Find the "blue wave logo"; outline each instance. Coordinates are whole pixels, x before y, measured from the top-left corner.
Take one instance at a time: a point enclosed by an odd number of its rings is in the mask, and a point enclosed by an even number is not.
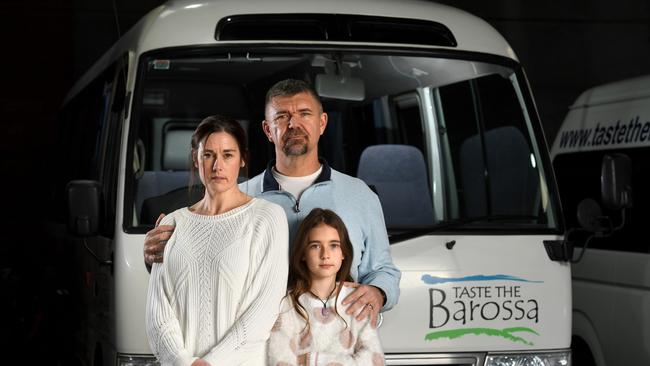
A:
[[[543,283],[543,281],[528,280],[526,279],[509,275],[498,274],[496,275],[476,275],[461,277],[449,277],[451,278],[443,277],[438,277],[424,274],[421,278],[424,283],[430,285],[447,283],[460,282],[488,281],[512,281],[516,282],[539,283]]]

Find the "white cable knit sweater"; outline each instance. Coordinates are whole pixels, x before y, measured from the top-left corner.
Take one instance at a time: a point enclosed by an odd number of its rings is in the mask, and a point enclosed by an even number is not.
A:
[[[175,225],[175,230],[164,250],[164,263],[153,265],[149,284],[146,320],[148,338],[152,351],[163,365],[189,365],[197,358],[203,358],[214,366],[227,365],[264,365],[266,360],[265,344],[278,313],[280,301],[285,293],[288,267],[288,227],[284,210],[279,206],[261,199],[252,199],[249,203],[220,215],[208,216],[193,213],[186,208],[180,209],[165,217],[161,223]]]

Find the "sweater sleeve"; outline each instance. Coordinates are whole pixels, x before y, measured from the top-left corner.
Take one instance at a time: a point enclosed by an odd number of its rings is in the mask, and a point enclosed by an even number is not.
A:
[[[387,311],[397,304],[399,296],[399,285],[401,273],[393,263],[391,254],[381,205],[378,198],[374,193],[370,192],[373,199],[368,202],[367,210],[364,216],[367,221],[364,240],[364,246],[365,250],[359,266],[359,283],[375,286],[383,290],[386,295],[386,302],[381,311]]]
[[[371,365],[374,366],[381,366],[385,365],[384,357],[378,335],[377,330],[371,327],[369,319],[365,319],[363,324],[359,330],[354,347],[354,351],[351,355],[341,354],[337,354],[322,352],[318,352],[310,356],[310,365],[316,366],[336,364],[359,366]]]
[[[290,306],[291,302],[287,297],[283,301],[283,307],[272,329],[267,345],[268,345],[267,364],[270,366],[284,365],[289,366],[305,366],[309,349],[299,351],[296,339],[299,331],[296,327],[295,319],[296,315],[295,310]]]
[[[196,359],[188,350],[184,348],[184,343],[182,333],[179,322],[171,305],[171,302],[173,290],[169,287],[168,276],[165,265],[160,263],[155,263],[152,268],[148,289],[146,313],[146,327],[148,339],[153,353],[162,364],[167,364],[176,366],[189,365]],[[166,221],[173,222],[172,218],[168,216]]]
[[[251,351],[256,351],[264,347],[272,327],[277,317],[280,303],[286,291],[286,286],[288,271],[288,226],[286,216],[283,209],[277,205],[269,203],[269,209],[260,210],[260,223],[256,226],[251,247],[251,257],[244,292],[237,318],[233,326],[219,342],[203,359],[214,365],[234,365],[242,363],[248,359]]]

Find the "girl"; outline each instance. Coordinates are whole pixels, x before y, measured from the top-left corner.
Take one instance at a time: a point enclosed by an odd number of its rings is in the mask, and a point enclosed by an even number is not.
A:
[[[279,206],[261,199],[252,198],[239,190],[237,180],[240,169],[245,166],[247,154],[245,132],[236,120],[220,116],[211,116],[200,122],[192,137],[192,157],[194,169],[198,169],[201,182],[205,187],[205,197],[193,206],[180,209],[165,217],[162,223],[176,227],[164,250],[165,262],[153,264],[149,285],[146,320],[148,338],[152,350],[162,365],[195,366],[216,365],[263,365],[266,359],[266,342],[276,316],[267,310],[276,308],[286,290],[288,238],[288,229],[285,211]]]
[[[355,314],[349,315],[345,313],[348,306],[343,306],[340,301],[354,290],[342,285],[344,281],[352,281],[349,274],[352,261],[353,251],[345,225],[333,211],[315,208],[303,221],[299,228],[290,256],[288,288],[287,296],[283,299],[279,316],[272,330],[269,342],[269,366],[308,365],[384,365],[383,355],[376,330],[371,327],[369,317],[361,321],[356,320]]]

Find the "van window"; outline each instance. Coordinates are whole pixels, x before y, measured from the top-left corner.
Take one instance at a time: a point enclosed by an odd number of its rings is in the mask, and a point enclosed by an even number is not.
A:
[[[69,181],[82,179],[97,180],[103,184],[105,204],[103,216],[105,221],[101,226],[102,234],[112,238],[114,231],[116,199],[121,130],[126,88],[126,58],[122,58],[109,67],[68,103],[59,116],[59,123],[57,145],[58,160],[53,186],[53,197],[55,204],[51,207],[65,208],[65,186]],[[64,220],[65,212],[52,212],[52,217],[58,220]]]
[[[528,135],[524,115],[519,107],[519,103],[509,80],[497,75],[490,75],[441,87],[438,91],[440,108],[440,121],[444,126],[442,136],[448,143],[449,149],[445,158],[451,162],[446,168],[445,177],[455,179],[446,181],[451,193],[447,197],[447,203],[452,212],[451,217],[478,217],[490,215],[519,216],[525,221],[544,223],[546,215],[539,215],[543,210],[543,199],[540,188],[541,177],[538,168],[538,159],[533,152],[532,143]]]
[[[403,144],[407,144],[416,147],[423,155],[426,166],[429,166],[429,157],[427,153],[426,134],[422,116],[422,103],[420,97],[417,93],[408,93],[394,98],[393,103],[395,107],[395,118],[397,123],[398,133]],[[427,177],[428,185],[430,185],[430,177]]]
[[[412,55],[381,53],[360,53],[342,49],[329,52],[264,48],[256,52],[197,50],[153,53],[142,55],[133,109],[128,160],[133,162],[134,170],[127,178],[125,228],[134,232],[145,232],[160,214],[190,204],[201,197],[201,189],[187,190],[190,184],[189,161],[191,131],[206,115],[227,114],[241,122],[248,134],[251,157],[244,180],[262,172],[274,156],[273,147],[261,130],[266,90],[278,81],[290,77],[314,82],[319,75],[340,73],[363,82],[365,94],[361,100],[350,100],[343,97],[321,97],[324,111],[328,113],[328,126],[319,143],[319,154],[336,170],[363,179],[379,196],[389,231],[399,232],[432,227],[449,220],[470,219],[457,230],[481,230],[487,228],[516,231],[523,228],[554,229],[552,197],[545,191],[540,158],[534,154],[534,138],[523,112],[528,109],[515,93],[516,70],[494,63]]]
[[[650,246],[645,239],[648,233],[644,231],[650,221],[650,211],[641,204],[645,202],[650,202],[650,194],[646,188],[650,185],[650,176],[647,163],[650,156],[650,148],[617,149],[616,153],[623,153],[630,157],[632,164],[632,179],[634,206],[626,210],[626,222],[623,228],[607,238],[593,238],[588,247],[600,249],[644,253],[650,253]],[[576,211],[579,202],[586,198],[591,198],[600,202],[601,192],[600,179],[602,158],[609,152],[601,150],[558,155],[553,162],[558,186],[563,206],[567,228],[579,228]],[[602,206],[605,215],[611,217],[615,226],[619,226],[621,222],[620,212],[608,210]],[[575,244],[580,246],[584,244],[584,237],[572,236]]]

